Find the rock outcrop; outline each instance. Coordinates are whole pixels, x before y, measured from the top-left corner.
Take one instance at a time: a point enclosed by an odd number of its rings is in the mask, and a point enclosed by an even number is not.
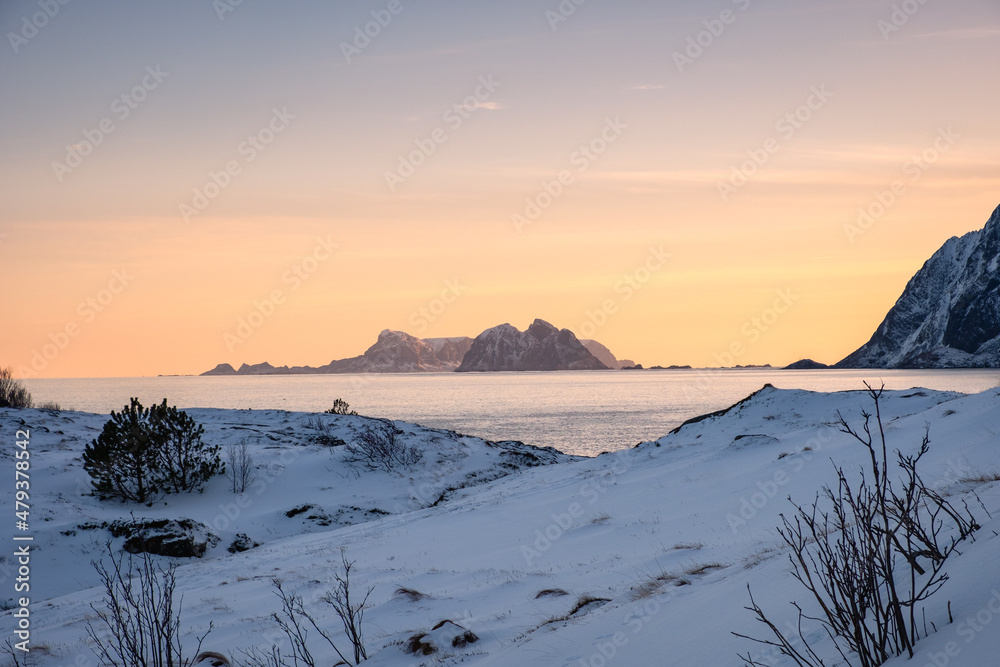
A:
[[[484,331],[473,341],[457,372],[529,371],[584,370],[608,369],[609,368],[590,352],[570,330],[557,328],[545,321],[536,319],[524,333],[509,324],[503,324]]]

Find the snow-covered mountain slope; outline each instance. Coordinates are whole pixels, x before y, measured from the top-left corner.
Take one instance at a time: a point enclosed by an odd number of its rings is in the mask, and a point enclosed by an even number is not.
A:
[[[542,319],[536,319],[523,333],[508,323],[488,329],[476,337],[457,371],[462,372],[580,370],[607,369],[606,365],[600,361],[567,329],[560,330]]]
[[[266,647],[281,637],[268,615],[279,608],[270,579],[301,595],[318,622],[342,642],[340,622],[319,598],[332,586],[343,548],[356,565],[351,580],[360,591],[374,586],[364,622],[370,665],[647,666],[742,665],[735,654],[759,649],[730,631],[762,636],[762,628],[745,609],[747,584],[781,628],[794,617],[790,601],[808,602],[790,574],[787,554],[774,530],[791,497],[809,503],[823,484],[835,482],[832,459],[852,475],[865,462],[866,451],[833,426],[838,411],[854,423],[871,404],[864,392],[816,393],[767,387],[728,410],[687,424],[660,439],[623,452],[535,467],[427,503],[440,489],[478,467],[460,463],[467,449],[488,469],[492,447],[473,439],[396,424],[423,442],[429,465],[405,474],[353,472],[339,460],[339,452],[302,444],[293,438],[309,415],[279,412],[191,411],[213,438],[257,433],[255,452],[271,483],[238,514],[239,530],[271,538],[261,546],[231,556],[218,546],[204,558],[184,561],[176,575],[184,596],[182,628],[189,638],[215,624],[203,648],[229,654],[242,647]],[[86,621],[102,598],[85,561],[98,555],[76,537],[60,534],[75,523],[122,517],[130,508],[79,495],[79,452],[103,417],[0,409],[4,434],[28,424],[32,430],[41,540],[35,572],[42,601],[33,606],[34,635],[48,647],[36,655],[40,665],[67,665],[81,655],[95,663],[85,644]],[[1000,484],[986,474],[1000,470],[1000,391],[968,396],[925,390],[886,392],[881,406],[890,446],[912,453],[929,425],[932,449],[922,462],[925,478],[958,503],[975,489],[988,510],[1000,518]],[[950,667],[995,665],[1000,651],[1000,601],[992,601],[1000,589],[1000,523],[971,501],[984,527],[948,566],[952,578],[928,606],[927,617],[938,633],[918,644],[916,662],[891,662],[892,667],[932,664],[947,649]],[[169,505],[135,509],[142,514],[191,516],[208,522],[240,503],[220,479],[203,494],[168,498]],[[329,516],[346,506],[392,510],[395,503],[414,509],[358,523],[317,526],[285,512],[303,504],[320,505]],[[409,637],[423,633],[437,642],[459,632],[444,620],[473,632],[479,641],[426,656],[403,652]],[[330,418],[339,437],[348,437],[361,418]],[[315,643],[322,665],[334,662],[332,652]],[[830,651],[829,641],[813,633],[818,651]],[[456,465],[448,480],[435,476]],[[830,666],[843,663],[828,652]],[[955,622],[948,623],[948,600]]]
[[[996,208],[984,229],[948,240],[911,279],[901,296],[868,343],[837,364],[840,368],[919,368],[1000,367],[1000,208]]]

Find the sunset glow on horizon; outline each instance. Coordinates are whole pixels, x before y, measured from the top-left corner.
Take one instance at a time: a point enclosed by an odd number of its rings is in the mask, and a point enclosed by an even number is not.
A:
[[[41,3],[17,0],[0,7],[4,135],[0,160],[0,265],[6,278],[0,362],[27,377],[118,377],[200,373],[220,364],[319,365],[362,354],[385,328],[422,337],[471,336],[506,321],[523,330],[537,317],[607,345],[616,356],[648,365],[784,365],[805,357],[833,364],[866,342],[915,272],[949,238],[982,228],[1000,201],[999,6],[986,0],[936,3],[852,2],[721,0],[715,3],[565,2],[322,2],[68,3],[45,15]]]

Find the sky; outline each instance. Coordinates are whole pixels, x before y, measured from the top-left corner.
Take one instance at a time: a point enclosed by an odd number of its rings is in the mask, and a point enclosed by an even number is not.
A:
[[[223,0],[191,2],[8,0],[0,5],[0,270],[4,278],[0,366],[13,366],[22,377],[116,377],[200,373],[222,362],[315,365],[360,354],[387,328],[423,337],[474,335],[506,321],[524,330],[537,317],[604,343],[619,357],[650,365],[786,364],[806,356],[832,364],[866,342],[915,272],[949,237],[980,229],[1000,202],[1000,50],[1000,4],[984,0],[883,1],[739,0],[657,2],[592,0],[416,1]]]

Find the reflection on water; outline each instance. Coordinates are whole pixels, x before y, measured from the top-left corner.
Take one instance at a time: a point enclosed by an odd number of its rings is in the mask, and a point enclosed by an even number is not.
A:
[[[102,413],[120,409],[135,395],[146,405],[166,399],[180,407],[203,407],[319,411],[329,408],[336,397],[345,398],[360,414],[404,420],[497,440],[514,439],[540,446],[552,446],[567,452],[588,455],[630,447],[641,441],[658,438],[688,418],[727,407],[769,382],[777,387],[827,391],[862,389],[862,382],[885,383],[890,390],[917,387],[973,393],[1000,385],[1000,370],[889,371],[785,371],[769,369],[742,370],[598,371],[540,373],[438,374],[125,378],[24,380],[36,403],[53,400],[65,408]]]

